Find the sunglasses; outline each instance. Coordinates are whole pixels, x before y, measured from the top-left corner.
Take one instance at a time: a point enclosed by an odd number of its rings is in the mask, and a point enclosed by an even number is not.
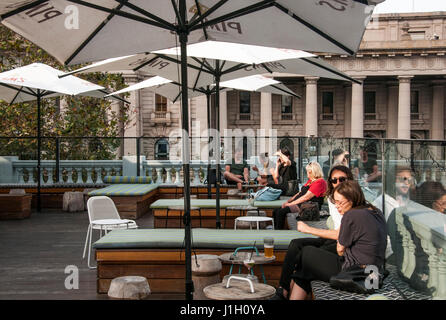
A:
[[[412,177],[403,177],[397,176],[396,179],[397,182],[405,182],[412,183],[416,180]]]
[[[340,184],[341,183],[349,179],[346,177],[340,177],[338,178],[331,178],[329,180],[332,184],[336,184],[338,181],[338,179],[339,179]]]

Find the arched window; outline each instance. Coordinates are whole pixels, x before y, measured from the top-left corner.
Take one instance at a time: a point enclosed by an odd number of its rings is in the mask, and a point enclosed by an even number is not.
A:
[[[167,140],[163,138],[161,139],[159,139],[155,144],[155,159],[158,160],[168,160],[169,156],[169,144]]]

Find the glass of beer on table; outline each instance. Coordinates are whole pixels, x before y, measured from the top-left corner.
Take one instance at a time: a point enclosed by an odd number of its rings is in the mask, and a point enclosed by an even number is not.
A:
[[[274,238],[270,237],[266,237],[263,239],[264,243],[264,254],[265,258],[269,258],[273,257],[274,253]]]

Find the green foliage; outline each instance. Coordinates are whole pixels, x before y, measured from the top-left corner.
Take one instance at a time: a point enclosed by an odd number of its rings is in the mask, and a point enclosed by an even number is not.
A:
[[[41,135],[47,137],[78,137],[82,136],[95,137],[116,137],[121,135],[119,131],[119,124],[126,125],[128,121],[127,111],[129,105],[121,103],[119,112],[112,111],[110,100],[85,97],[64,97],[68,108],[60,109],[60,99],[56,98],[43,99],[41,105]],[[71,71],[68,67],[62,65],[55,59],[43,50],[4,26],[0,26],[0,72],[37,62],[44,63],[62,71]],[[20,103],[10,105],[0,100],[0,137],[24,137],[37,136],[37,109],[36,102]],[[86,160],[103,159],[113,159],[115,150],[120,146],[120,139],[63,139],[60,150],[61,159],[82,159]],[[0,155],[15,155],[23,159],[35,159],[37,144],[36,139],[0,139]],[[125,85],[123,77],[119,74],[97,73],[78,76],[102,86],[111,91],[122,89]],[[55,159],[56,139],[42,139],[42,159]],[[73,66],[72,70],[79,68],[81,66]]]

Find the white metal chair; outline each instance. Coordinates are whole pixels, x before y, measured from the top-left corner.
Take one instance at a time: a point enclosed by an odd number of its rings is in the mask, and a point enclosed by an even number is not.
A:
[[[112,199],[106,196],[95,196],[89,198],[87,202],[88,215],[90,223],[88,227],[86,239],[84,247],[83,258],[85,258],[87,246],[88,242],[88,266],[91,270],[97,268],[92,266],[90,264],[91,245],[93,230],[100,230],[100,237],[102,237],[102,231],[104,231],[104,236],[109,230],[122,229],[134,229],[138,227],[134,220],[122,219],[121,218]]]

